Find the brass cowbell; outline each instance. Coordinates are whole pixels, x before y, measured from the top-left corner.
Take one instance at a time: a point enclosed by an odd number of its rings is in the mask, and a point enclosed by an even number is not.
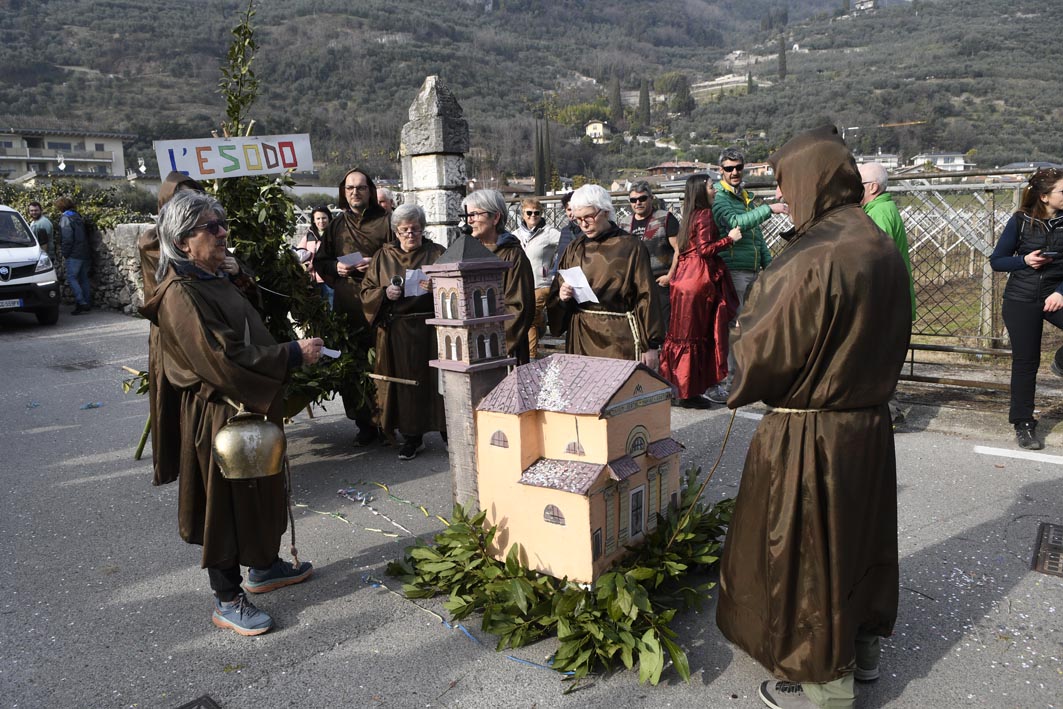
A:
[[[214,457],[226,479],[241,480],[272,476],[282,472],[286,453],[286,438],[282,428],[267,419],[264,415],[247,411],[241,403],[236,414],[229,418],[216,434],[212,445]]]

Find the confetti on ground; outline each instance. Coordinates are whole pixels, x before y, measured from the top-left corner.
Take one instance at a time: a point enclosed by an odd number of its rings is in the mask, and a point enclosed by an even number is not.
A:
[[[40,406],[40,402],[38,401],[32,401],[28,403],[27,402],[26,408],[32,409]]]
[[[81,410],[85,410],[101,408],[104,406],[104,402],[90,402],[86,403],[79,407]]]

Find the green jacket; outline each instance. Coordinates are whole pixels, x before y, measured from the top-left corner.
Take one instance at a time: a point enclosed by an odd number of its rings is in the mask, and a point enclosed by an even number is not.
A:
[[[743,237],[739,242],[718,253],[730,270],[761,271],[771,263],[771,255],[766,245],[760,225],[768,219],[772,213],[768,204],[750,209],[752,195],[744,190],[738,195],[728,183],[721,181],[716,184],[716,195],[712,208],[713,215],[721,238],[726,237],[728,232],[737,226],[742,229]]]
[[[915,294],[910,262],[908,240],[901,216],[897,207],[889,193],[882,193],[863,206],[865,212],[877,226],[889,235],[896,245],[904,261],[908,274],[911,305],[911,316],[914,323],[916,316]]]

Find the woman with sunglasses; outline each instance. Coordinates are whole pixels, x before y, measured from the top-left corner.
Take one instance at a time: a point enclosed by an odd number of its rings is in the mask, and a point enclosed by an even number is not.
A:
[[[528,333],[530,359],[538,359],[538,340],[545,325],[543,315],[546,299],[553,279],[552,268],[561,233],[546,222],[541,201],[536,198],[527,198],[521,201],[521,216],[519,225],[514,233],[520,242],[531,265],[534,278],[534,317]]]
[[[661,353],[660,372],[676,389],[676,405],[685,408],[709,408],[711,402],[701,394],[722,380],[727,375],[728,324],[737,310],[737,297],[726,267],[717,254],[742,239],[741,229],[735,226],[725,238],[720,239],[711,209],[716,192],[713,182],[705,174],[688,177],[685,187],[683,218],[676,245],[676,254],[669,274],[671,307],[671,320]]]
[[[990,259],[992,269],[1010,273],[1003,297],[1003,318],[1012,343],[1011,389],[1009,420],[1014,426],[1017,443],[1022,449],[1041,450],[1044,444],[1036,437],[1037,422],[1034,416],[1034,399],[1036,379],[1040,364],[1044,320],[1063,330],[1063,197],[1063,169],[1048,168],[1038,170],[1030,178],[1023,192],[1020,208],[1007,223]],[[1053,373],[1063,377],[1063,347],[1055,352],[1051,368]]]
[[[295,565],[278,557],[279,546],[287,524],[287,492],[283,474],[238,481],[224,477],[211,450],[215,436],[240,405],[282,424],[284,385],[292,368],[318,361],[323,343],[319,337],[277,344],[249,300],[224,271],[228,257],[225,212],[216,199],[198,192],[180,191],[161,209],[157,228],[160,252],[155,293],[139,311],[159,328],[161,355],[165,377],[178,396],[173,405],[162,408],[152,426],[175,445],[160,484],[178,480],[178,529],[186,543],[202,546],[201,562],[215,596],[212,619],[215,625],[249,637],[265,633],[274,625],[271,616],[248,601],[245,592],[262,593],[306,580],[314,568],[308,561]],[[241,566],[250,567],[242,587]]]
[[[500,259],[513,264],[503,275],[503,299],[506,309],[516,316],[506,324],[506,340],[508,356],[515,358],[518,365],[529,363],[529,332],[534,316],[534,278],[531,265],[516,236],[506,230],[508,211],[504,197],[497,190],[481,189],[473,192],[463,199],[462,206],[472,236]]]

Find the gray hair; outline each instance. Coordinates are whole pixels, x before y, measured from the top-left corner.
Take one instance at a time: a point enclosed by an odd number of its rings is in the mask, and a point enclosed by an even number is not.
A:
[[[191,261],[178,245],[190,234],[204,212],[211,211],[220,219],[225,218],[225,210],[216,199],[204,193],[186,190],[176,192],[173,198],[160,209],[156,230],[159,239],[160,253],[159,263],[156,272],[156,280],[163,281],[170,267],[176,264],[187,264]]]
[[[591,184],[586,184],[574,191],[570,205],[573,210],[590,207],[607,212],[610,221],[615,221],[615,211],[612,199],[608,192],[602,186]]]
[[[394,193],[389,189],[385,187],[378,187],[377,192],[382,193],[384,198],[390,202],[393,206],[396,205],[396,197]]]
[[[461,203],[464,212],[468,212],[470,207],[474,210],[481,210],[496,215],[496,231],[502,234],[506,229],[508,214],[508,209],[502,193],[496,190],[486,189],[481,189],[468,194]]]
[[[719,158],[719,163],[721,166],[724,161],[731,161],[741,163],[745,162],[744,154],[736,147],[728,147],[721,152]]]
[[[404,204],[395,208],[391,215],[391,225],[393,230],[397,230],[400,225],[416,221],[423,230],[426,226],[427,221],[425,212],[419,205],[413,204]]]
[[[886,190],[888,182],[888,174],[885,166],[878,162],[869,162],[858,166],[862,181],[875,183],[880,187],[882,191]]]
[[[645,194],[651,198],[654,196],[651,185],[646,180],[641,180],[632,184],[629,191],[640,194]]]

